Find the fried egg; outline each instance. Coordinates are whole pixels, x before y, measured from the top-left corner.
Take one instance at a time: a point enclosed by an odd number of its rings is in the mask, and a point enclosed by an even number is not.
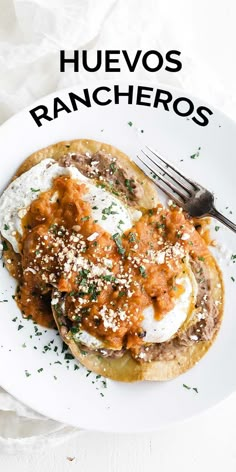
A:
[[[15,252],[19,253],[18,235],[22,236],[23,232],[22,221],[31,203],[38,198],[39,194],[48,190],[52,187],[53,179],[62,175],[66,175],[78,181],[78,183],[86,183],[87,191],[82,198],[91,205],[93,219],[98,221],[101,227],[106,231],[111,234],[117,233],[121,234],[128,229],[131,228],[133,223],[139,219],[142,213],[140,211],[126,207],[122,201],[114,196],[104,188],[98,186],[85,176],[74,166],[62,167],[54,159],[45,159],[26,172],[22,174],[9,185],[0,198],[0,231],[4,238],[10,242]],[[104,209],[110,209],[110,211],[106,211],[104,219]]]
[[[164,316],[160,321],[155,318],[155,313],[153,303],[143,311],[143,320],[141,326],[146,334],[143,338],[144,343],[161,343],[170,340],[178,331],[187,319],[191,308],[195,304],[197,296],[198,288],[196,281],[191,269],[188,265],[185,277],[182,276],[176,279],[176,286],[180,285],[182,287],[183,291],[180,296],[176,297],[174,301],[174,307],[168,312]],[[107,347],[104,343],[84,330],[81,330],[74,335],[74,340],[83,344],[91,349],[99,349]]]

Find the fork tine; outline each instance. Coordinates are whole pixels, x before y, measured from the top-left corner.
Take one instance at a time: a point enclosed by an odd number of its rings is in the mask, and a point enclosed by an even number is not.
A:
[[[190,179],[186,177],[175,167],[171,164],[165,159],[156,153],[153,149],[146,145],[147,149],[149,149],[152,153],[153,154],[165,164],[180,176],[183,180],[188,182],[191,185],[197,190],[198,188],[195,182]]]
[[[142,150],[143,154],[149,159],[150,159],[153,164],[155,165],[162,171],[166,174],[184,190],[191,196],[192,195],[192,191],[184,186],[179,179],[175,177],[165,168],[155,161],[147,154]]]
[[[170,191],[166,189],[166,187],[161,184],[159,180],[155,179],[151,173],[151,176],[148,172],[148,175],[152,180],[165,194],[169,196],[169,198],[175,201],[179,206],[183,206],[183,201],[171,192],[168,192]],[[139,159],[143,166],[144,166],[157,176],[159,177],[158,174],[151,169],[148,164],[147,164],[137,155],[136,157]]]
[[[184,202],[185,202],[187,198],[185,194],[174,185],[158,172],[156,170],[150,163],[148,165],[145,161],[145,165],[161,180],[170,188],[180,197],[182,198]],[[139,158],[140,160],[142,159],[140,158]]]

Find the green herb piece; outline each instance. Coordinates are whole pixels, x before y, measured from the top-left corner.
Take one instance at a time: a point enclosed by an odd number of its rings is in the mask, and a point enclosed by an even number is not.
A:
[[[4,226],[4,230],[7,230],[5,231],[9,230],[9,226],[5,224]]]
[[[193,390],[197,393],[198,393],[198,389],[195,387],[193,387]]]
[[[115,173],[116,169],[117,170],[116,166],[114,162],[112,162],[109,167],[111,168],[109,169],[113,172],[111,173]]]
[[[76,364],[74,364],[74,370],[79,370],[79,366]]]
[[[166,227],[167,226],[163,223],[156,223],[156,228],[159,229],[165,229]]]
[[[121,298],[122,297],[127,293],[124,291],[120,291],[118,296]]]
[[[57,380],[57,377],[55,375],[53,376],[54,380]]]
[[[143,266],[139,266],[139,271],[143,278],[146,278],[147,276],[145,268]]]
[[[86,376],[87,377],[92,373],[90,372],[92,371],[88,370]]]
[[[136,233],[130,232],[128,238],[129,238],[129,242],[136,242],[136,235],[137,237]]]
[[[112,275],[103,275],[102,278],[103,280],[108,281],[113,281],[113,282],[117,279]]]
[[[103,215],[107,215],[118,214],[118,212],[117,212],[113,210],[112,209],[113,205],[114,207],[114,203],[113,203],[108,207],[103,209],[102,212]]]
[[[92,296],[90,297],[91,301],[95,301],[97,300],[97,296],[101,293],[100,292],[97,287],[96,283],[91,283],[88,289],[88,293]]]
[[[92,209],[97,210],[99,208],[97,206],[93,206]]]
[[[200,153],[199,152],[201,148],[202,147],[199,147],[197,152],[191,155],[190,156],[191,159],[197,159],[195,158],[199,157]]]
[[[130,121],[129,120],[128,124],[131,128],[133,125],[134,124]]]
[[[31,188],[31,191],[34,192],[39,192],[40,190],[41,189],[37,189]]]
[[[74,326],[72,326],[70,330],[72,334],[77,334],[79,330],[79,328]]]
[[[86,278],[87,278],[87,277],[90,272],[88,269],[83,269],[85,268],[81,269],[79,273],[81,276],[81,277]]]
[[[231,275],[231,279],[234,283],[235,282],[235,278],[232,276]]]
[[[220,227],[219,226],[215,226],[215,230],[216,232],[219,231]]]
[[[41,373],[43,370],[43,368],[41,368],[36,371],[39,373]]]
[[[189,390],[191,389],[191,387],[185,384],[183,384],[183,387]]]
[[[231,259],[233,262],[234,264],[236,259],[236,254],[233,254],[231,257]]]
[[[199,256],[198,259],[199,260],[204,262],[205,260],[206,259],[202,256]]]
[[[70,353],[66,353],[64,357],[64,359],[69,360],[74,359],[74,356]]]
[[[3,240],[2,244],[3,248],[3,252],[8,250],[8,246],[5,240],[4,242]]]
[[[28,372],[28,370],[25,370],[25,376],[27,377],[31,376],[31,373]]]
[[[24,326],[22,325],[18,325],[18,331],[22,329]]]
[[[86,217],[82,217],[81,220],[82,222],[87,221],[90,219],[90,216],[84,216]]]
[[[62,345],[62,349],[61,353],[63,353],[68,350],[68,347],[66,343],[64,341]]]
[[[130,193],[133,193],[133,189],[134,190],[132,186],[133,182],[134,184],[134,179],[125,179],[125,185],[127,189],[128,189]]]
[[[117,249],[119,254],[124,255],[125,253],[125,249],[123,247],[120,235],[118,234],[120,233],[115,233],[112,237],[113,241],[116,243]]]

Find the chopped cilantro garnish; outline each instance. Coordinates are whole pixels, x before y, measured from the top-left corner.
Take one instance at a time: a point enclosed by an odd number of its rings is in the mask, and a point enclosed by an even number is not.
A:
[[[119,254],[124,255],[125,253],[125,249],[123,247],[120,235],[118,234],[120,233],[115,233],[112,237],[113,241],[116,243],[117,249]]]
[[[5,224],[4,226],[4,230],[7,230],[5,231],[9,230],[9,226]]]
[[[103,280],[108,281],[113,281],[113,282],[117,279],[112,275],[103,275],[102,278]]]
[[[76,364],[74,364],[74,370],[79,370],[79,366]]]
[[[116,204],[112,203],[111,204],[109,207],[105,208],[102,210],[102,214],[105,215],[118,214],[118,212],[112,210],[112,207]]]
[[[34,192],[39,192],[40,190],[41,189],[37,189],[31,188],[31,191]]]
[[[3,248],[3,252],[8,250],[8,246],[5,240],[4,242],[3,240],[2,244]]]
[[[219,231],[220,227],[219,226],[215,226],[215,231]]]
[[[18,325],[18,330],[22,329],[23,327],[23,325]]]
[[[25,370],[25,376],[28,377],[32,374],[27,371],[29,370]]]
[[[197,152],[191,155],[190,156],[191,159],[197,159],[195,158],[199,157],[200,153],[199,152],[201,148],[199,147]]]
[[[64,357],[64,359],[69,360],[74,359],[74,356],[70,353],[66,353]]]
[[[90,219],[90,216],[84,216],[86,217],[82,217],[81,220],[82,222],[87,221]]]
[[[134,179],[125,179],[125,185],[127,189],[128,189],[130,193],[133,193],[133,188],[132,184],[134,183]]]
[[[81,269],[79,273],[80,273],[80,274],[83,278],[87,278],[88,275],[90,271],[87,269],[83,269],[85,268]]]
[[[183,387],[189,390],[191,390],[191,389],[195,391],[197,394],[198,392],[198,388],[196,387],[191,387],[185,384],[183,384]]]
[[[199,260],[204,262],[205,260],[206,259],[202,256],[199,256],[198,259]]]
[[[92,371],[88,370],[86,376],[87,377],[92,373],[90,372]]]
[[[136,240],[136,235],[137,237],[136,233],[130,232],[128,238],[129,238],[129,242],[135,242]]]
[[[110,167],[110,169],[112,172],[113,174],[115,172],[117,168],[116,167],[115,163],[113,162],[112,162],[109,167]]]
[[[70,329],[71,333],[73,334],[77,334],[79,330],[79,328],[74,326],[73,325]]]
[[[130,121],[129,120],[128,124],[131,128],[133,125],[134,124]]]
[[[139,271],[143,278],[146,278],[147,276],[145,268],[143,266],[139,266]]]
[[[231,279],[234,283],[235,282],[235,278],[232,276],[231,275]]]
[[[68,350],[68,348],[67,344],[63,342],[62,347],[62,349],[61,353],[63,353]]]
[[[39,373],[41,373],[43,370],[43,368],[40,368],[36,371]]]

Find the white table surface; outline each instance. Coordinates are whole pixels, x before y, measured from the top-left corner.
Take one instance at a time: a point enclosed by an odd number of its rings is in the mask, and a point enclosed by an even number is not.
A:
[[[172,49],[180,49],[183,54],[183,69],[178,75],[161,72],[155,76],[144,74],[141,70],[130,76],[123,71],[124,78],[148,78],[158,80],[180,86],[217,106],[236,119],[235,102],[236,73],[235,54],[236,35],[235,22],[235,0],[207,0],[177,0],[148,0],[144,2],[138,0],[114,1],[113,8],[93,42],[89,43],[91,37],[87,38],[89,48],[119,49],[136,50],[158,49],[163,52]],[[174,426],[158,433],[131,435],[118,435],[84,432],[59,446],[12,455],[0,453],[0,471],[9,472],[38,472],[44,470],[51,472],[65,472],[73,470],[84,472],[116,472],[167,471],[196,472],[208,470],[234,472],[236,467],[236,393],[218,406],[204,414],[185,423]],[[69,73],[59,77],[47,87],[48,78],[45,70],[44,81],[34,81],[34,88],[27,82],[24,89],[19,82],[26,80],[22,71],[18,79],[19,85],[14,98],[14,108],[9,99],[9,106],[3,108],[2,121],[14,111],[33,101],[36,97],[49,92],[57,87],[67,86],[78,81],[86,80],[88,76],[83,72],[79,77]],[[2,68],[0,76],[0,104],[3,96],[12,94],[13,84]],[[52,61],[51,72],[58,71],[58,53]],[[19,8],[23,0],[12,0]],[[8,0],[0,0],[0,6],[6,6]],[[86,13],[86,1],[79,0]],[[32,74],[37,77],[37,67],[33,67]],[[111,74],[106,78],[121,77],[121,75]],[[105,77],[98,73],[95,78]],[[83,21],[89,21],[89,14]],[[30,66],[26,64],[25,69]]]
[[[183,472],[213,471],[218,472],[236,472],[236,394],[218,407],[207,413],[187,422],[157,433],[132,435],[116,435],[96,433],[80,433],[76,438],[59,446],[37,452],[24,454],[18,454],[14,456],[0,454],[0,470],[6,472],[40,472],[44,471],[53,472],[65,472],[74,470],[84,472],[136,472],[157,471],[168,472],[172,470]]]

